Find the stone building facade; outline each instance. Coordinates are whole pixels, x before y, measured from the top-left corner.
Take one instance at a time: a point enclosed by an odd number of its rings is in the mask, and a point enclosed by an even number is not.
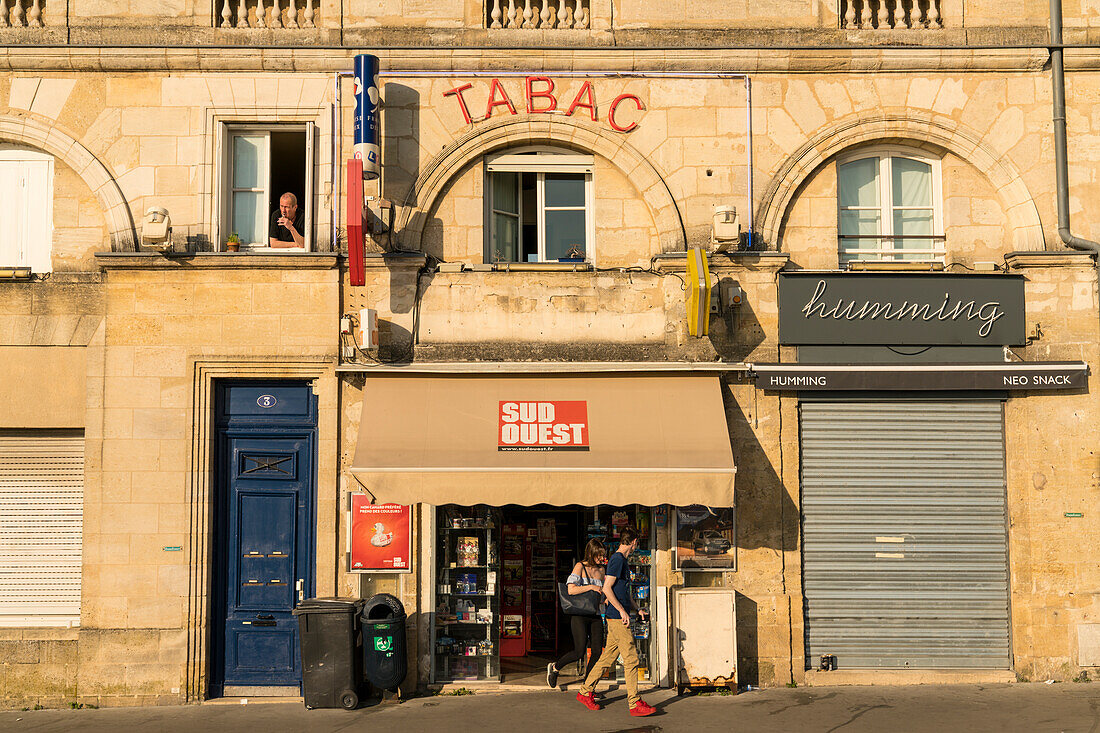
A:
[[[363,399],[379,374],[541,375],[548,369],[629,377],[692,368],[717,376],[735,469],[735,570],[686,573],[674,558],[672,528],[653,528],[653,589],[669,603],[679,587],[714,587],[736,592],[737,671],[742,684],[1071,679],[1100,664],[1100,563],[1088,538],[1097,534],[1100,333],[1095,256],[1064,247],[1058,235],[1046,8],[1036,3],[888,0],[881,16],[856,0],[645,3],[628,0],[535,1],[473,0],[139,2],[0,0],[0,184],[18,209],[2,232],[0,275],[0,484],[6,528],[0,540],[0,684],[4,705],[193,702],[272,682],[227,680],[225,489],[224,439],[264,427],[230,411],[233,385],[289,385],[310,396],[308,496],[305,595],[365,597],[394,592],[409,610],[409,686],[444,681],[436,666],[437,529],[449,500],[414,504],[411,573],[348,573],[345,513],[365,421],[387,421]],[[812,394],[764,388],[752,366],[822,361],[859,365],[1071,363],[1092,370],[1067,389],[905,390],[910,399],[999,404],[1003,475],[1004,663],[860,662],[821,672],[808,586],[806,420]],[[781,339],[780,274],[807,270],[836,276],[862,268],[900,278],[924,272],[936,286],[963,272],[1023,282],[1022,338],[964,355],[939,349],[911,363],[891,344],[839,358]],[[363,183],[374,217],[379,197],[394,203],[391,231],[367,236],[364,286],[349,282],[345,162],[352,152],[352,58],[364,51],[381,59],[383,178]],[[1070,208],[1076,235],[1100,239],[1090,203],[1100,194],[1100,158],[1095,14],[1072,0],[1066,6]],[[741,288],[739,306],[720,298],[705,338],[688,333],[686,252],[708,250],[711,281]],[[296,190],[305,219],[306,246],[286,251],[265,247],[268,219],[282,189]],[[377,311],[382,365],[348,350],[340,317]],[[714,207],[736,207],[744,236],[726,252],[713,252]],[[143,218],[151,206],[169,210],[172,228],[166,252],[142,247]],[[666,630],[654,629],[653,681],[676,685],[676,651]],[[583,199],[556,207],[546,199],[549,180],[582,183]],[[834,402],[902,399],[881,391],[834,396]],[[61,444],[78,478],[59,489]],[[580,215],[557,234],[545,222],[566,209]],[[513,504],[557,505],[553,492],[530,499],[517,491]],[[256,231],[237,253],[226,251],[229,234]],[[672,493],[649,508],[677,506]]]

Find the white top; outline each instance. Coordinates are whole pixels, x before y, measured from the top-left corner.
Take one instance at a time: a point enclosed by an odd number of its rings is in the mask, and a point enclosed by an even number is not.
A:
[[[602,578],[595,578],[590,575],[571,573],[570,574],[565,582],[569,585],[576,585],[581,586],[590,585],[600,587],[604,584]]]

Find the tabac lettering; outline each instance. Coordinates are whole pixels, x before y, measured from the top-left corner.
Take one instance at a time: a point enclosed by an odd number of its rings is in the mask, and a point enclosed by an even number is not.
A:
[[[549,76],[526,76],[523,81],[524,112],[528,114],[556,114],[570,117],[583,110],[593,122],[599,121],[596,91],[592,81],[587,80],[582,83],[568,107],[559,109],[558,84]],[[467,82],[443,92],[443,97],[454,97],[464,121],[469,124],[490,119],[499,108],[505,108],[509,115],[518,115],[517,108],[501,80],[493,77],[489,82],[484,116],[475,119],[470,111],[471,97],[467,93],[478,95],[473,83]],[[611,129],[623,133],[628,133],[638,128],[641,115],[646,109],[645,103],[637,95],[625,93],[615,97],[608,107],[606,122]],[[562,97],[562,104],[570,97]]]

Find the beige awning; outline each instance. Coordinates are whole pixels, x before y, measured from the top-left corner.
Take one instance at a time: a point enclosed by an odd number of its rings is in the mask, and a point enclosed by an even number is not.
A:
[[[379,503],[570,505],[732,505],[735,470],[719,378],[714,374],[611,374],[474,376],[470,375],[395,375],[391,373],[366,376],[359,436],[351,472]]]

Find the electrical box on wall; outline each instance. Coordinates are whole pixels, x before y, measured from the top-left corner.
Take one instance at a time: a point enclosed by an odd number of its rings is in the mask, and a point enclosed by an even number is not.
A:
[[[741,305],[743,301],[743,293],[739,284],[733,281],[726,280],[720,283],[719,293],[722,305],[725,309],[732,309]]]
[[[379,342],[377,310],[366,308],[360,311],[359,328],[359,338],[360,348],[367,350],[378,350]]]

